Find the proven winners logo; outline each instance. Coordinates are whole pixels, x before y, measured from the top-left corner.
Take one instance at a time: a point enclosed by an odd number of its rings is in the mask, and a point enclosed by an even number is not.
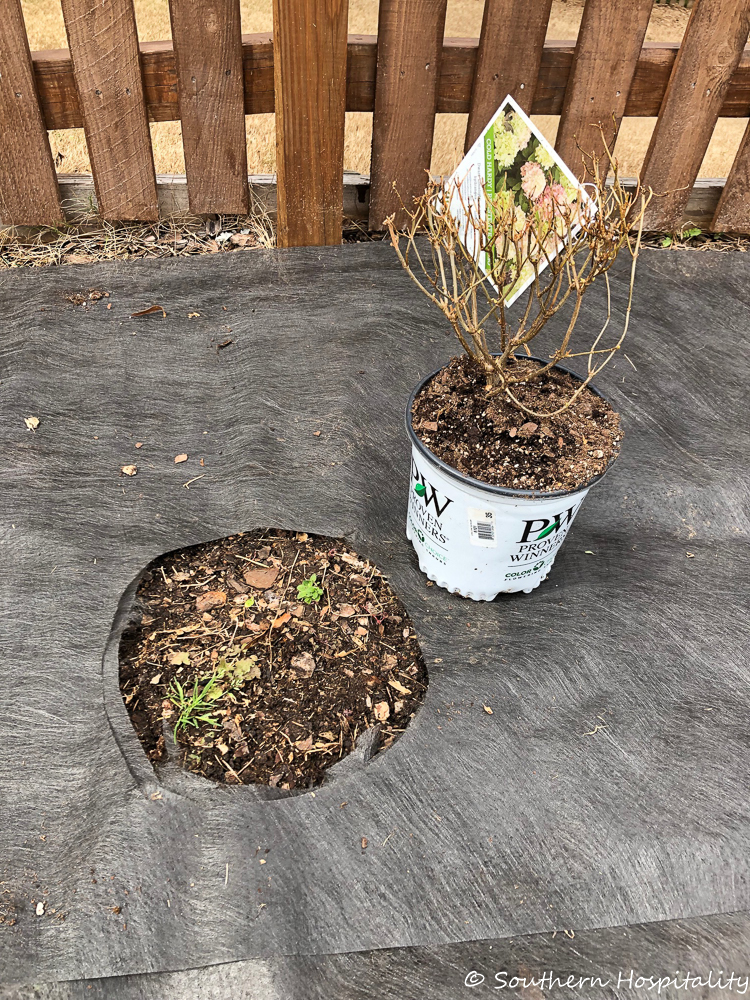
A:
[[[523,521],[523,527],[518,543],[518,551],[510,554],[510,561],[516,563],[525,563],[539,560],[553,552],[561,545],[582,501],[562,512],[556,514],[549,518],[540,518]]]
[[[453,500],[437,491],[433,485],[426,479],[412,458],[412,486],[409,503],[409,516],[412,530],[427,551],[441,562],[445,563],[447,537],[443,528],[442,516]]]

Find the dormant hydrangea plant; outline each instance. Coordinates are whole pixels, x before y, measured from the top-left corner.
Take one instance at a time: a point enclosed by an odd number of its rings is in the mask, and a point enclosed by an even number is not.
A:
[[[620,349],[629,325],[636,262],[640,247],[644,212],[652,195],[639,186],[629,194],[620,182],[617,165],[603,138],[605,157],[585,157],[584,191],[571,183],[520,116],[510,113],[495,131],[495,192],[476,203],[465,198],[459,183],[432,182],[407,213],[409,225],[399,232],[392,216],[386,222],[395,252],[414,282],[447,317],[462,347],[485,374],[487,396],[502,394],[520,410],[534,417],[552,416],[565,410]],[[562,407],[548,414],[531,411],[517,398],[516,385],[539,379],[557,363],[584,355],[588,369],[579,386]],[[572,340],[586,291],[603,275],[607,289],[607,318],[583,350],[572,350]],[[608,272],[622,248],[632,257],[627,308],[618,332],[605,341],[611,318]],[[529,345],[552,318],[566,306],[569,318],[546,362],[540,366],[513,365],[520,352],[529,353]],[[507,302],[529,282],[525,308],[512,321]]]

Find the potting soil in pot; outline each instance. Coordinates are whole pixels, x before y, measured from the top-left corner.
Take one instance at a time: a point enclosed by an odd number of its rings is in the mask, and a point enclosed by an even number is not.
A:
[[[550,492],[581,487],[605,470],[617,453],[623,436],[619,416],[606,401],[586,388],[568,409],[551,418],[526,415],[500,394],[490,397],[486,396],[484,375],[467,355],[454,359],[426,385],[415,401],[412,412],[413,427],[418,437],[433,454],[463,474],[491,485],[512,489]],[[573,395],[581,382],[565,372],[552,369],[538,380],[513,387],[514,394],[529,409],[537,413],[553,413]],[[535,361],[517,361],[516,365],[539,366]]]

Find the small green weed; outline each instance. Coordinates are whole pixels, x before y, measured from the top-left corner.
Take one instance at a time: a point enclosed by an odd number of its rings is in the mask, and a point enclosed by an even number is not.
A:
[[[217,726],[218,722],[215,717],[207,714],[208,706],[222,693],[215,673],[207,681],[199,691],[197,678],[191,692],[185,689],[178,679],[173,679],[168,690],[167,694],[178,713],[178,718],[173,728],[174,741],[177,742],[177,736],[180,729],[185,729],[189,726],[196,727],[202,722]]]
[[[319,601],[323,594],[323,589],[316,584],[317,576],[314,572],[310,576],[297,586],[297,598],[307,604]]]
[[[261,673],[256,656],[233,660],[221,659],[217,665],[215,676],[222,681],[226,681],[230,687],[241,687],[247,680],[260,679]]]

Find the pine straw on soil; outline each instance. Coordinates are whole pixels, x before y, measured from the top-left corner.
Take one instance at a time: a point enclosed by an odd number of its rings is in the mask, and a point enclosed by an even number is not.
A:
[[[375,565],[361,559],[343,540],[277,530],[242,534],[170,553],[150,565],[138,589],[137,606],[142,619],[123,634],[120,650],[120,684],[125,704],[144,749],[155,765],[177,755],[185,768],[216,781],[232,784],[260,783],[289,790],[314,786],[323,780],[326,769],[351,752],[363,731],[377,726],[380,749],[388,748],[404,730],[424,698],[428,675],[408,614]]]
[[[193,216],[177,216],[154,223],[107,222],[92,216],[55,227],[0,227],[0,270],[27,267],[93,263],[115,259],[156,258],[192,256],[247,249],[276,247],[276,229],[274,219],[260,210],[246,217],[221,217],[207,221]],[[382,241],[386,235],[381,232],[370,232],[360,220],[343,219],[342,241],[346,243]]]
[[[732,252],[745,253],[750,249],[750,236],[738,234],[712,233],[699,231],[691,236],[685,234],[685,229],[690,230],[696,227],[684,227],[674,233],[645,233],[642,240],[642,247],[652,249],[686,250],[691,251],[728,253]]]
[[[155,223],[111,223],[93,216],[54,227],[10,227],[0,230],[0,270],[24,267],[93,263],[115,259],[180,257],[275,246],[275,229],[269,217],[261,212],[244,217],[223,217],[207,221],[191,216],[174,217]]]

